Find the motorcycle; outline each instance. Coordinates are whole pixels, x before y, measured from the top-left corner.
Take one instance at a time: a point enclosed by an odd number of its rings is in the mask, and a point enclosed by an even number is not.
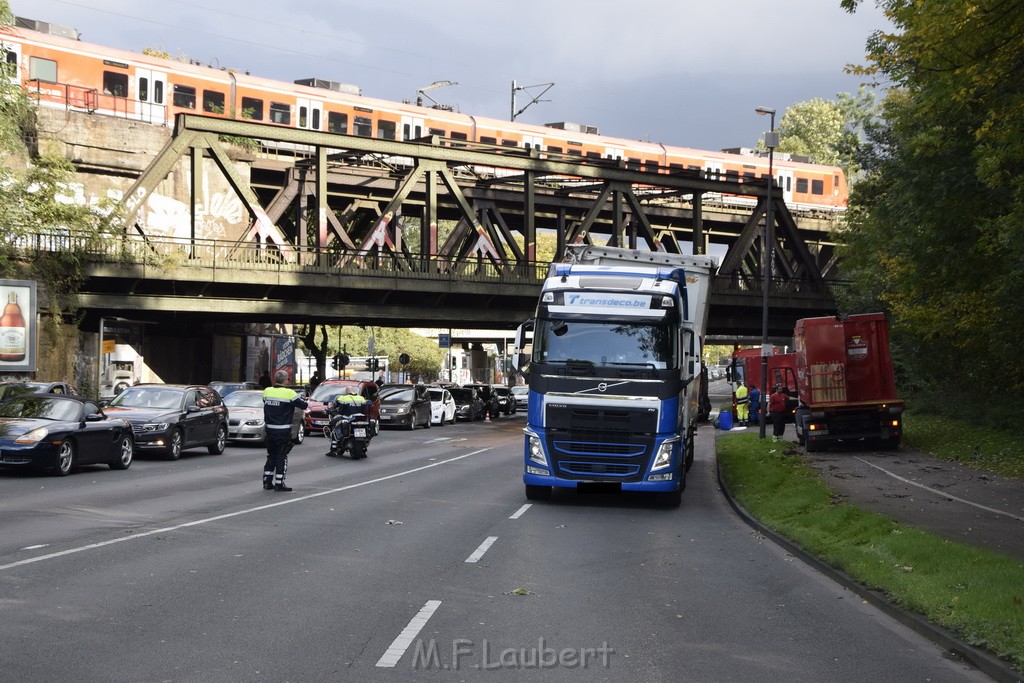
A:
[[[365,458],[367,454],[368,445],[374,434],[370,422],[361,405],[336,404],[329,409],[330,424],[323,428],[325,437],[330,439],[330,450],[325,454],[329,457],[340,457],[348,451],[353,460]]]

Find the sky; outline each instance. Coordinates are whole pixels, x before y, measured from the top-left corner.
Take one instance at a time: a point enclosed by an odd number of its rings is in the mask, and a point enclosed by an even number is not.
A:
[[[365,95],[382,99],[416,101],[417,91],[441,80],[459,84],[426,90],[428,97],[468,114],[507,119],[512,115],[512,82],[526,89],[516,92],[517,121],[539,124],[565,121],[596,126],[602,134],[702,149],[753,147],[768,127],[768,118],[755,115],[755,106],[775,108],[780,118],[787,106],[814,98],[834,99],[838,92],[856,92],[862,79],[843,73],[848,64],[864,64],[867,36],[888,25],[870,0],[853,15],[842,11],[837,0],[366,0],[307,0],[301,3],[258,0],[8,0],[15,15],[76,28],[84,41],[137,52],[149,47],[209,64],[285,81],[314,77],[358,85]]]

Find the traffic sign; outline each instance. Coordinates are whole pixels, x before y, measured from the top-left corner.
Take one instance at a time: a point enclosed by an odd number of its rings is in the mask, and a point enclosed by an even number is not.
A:
[[[438,338],[439,348],[450,348],[450,333],[439,333]]]

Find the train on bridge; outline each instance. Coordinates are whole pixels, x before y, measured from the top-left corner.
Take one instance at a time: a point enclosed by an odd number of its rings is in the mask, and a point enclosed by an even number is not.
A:
[[[363,97],[359,88],[315,78],[286,83],[233,71],[91,44],[78,40],[77,31],[19,18],[15,27],[0,26],[0,40],[7,72],[42,106],[63,108],[170,126],[178,113],[194,113],[316,131],[404,141],[438,135],[451,145],[477,145],[536,149],[544,157],[589,163],[619,163],[630,169],[669,174],[686,173],[732,181],[768,177],[768,160],[756,154],[707,151],[600,135],[594,127],[568,123],[535,125],[476,116],[442,108]],[[775,182],[791,211],[834,214],[847,208],[848,190],[845,175],[839,167],[805,163],[777,154],[774,163]],[[752,198],[719,196],[724,204],[752,205]]]

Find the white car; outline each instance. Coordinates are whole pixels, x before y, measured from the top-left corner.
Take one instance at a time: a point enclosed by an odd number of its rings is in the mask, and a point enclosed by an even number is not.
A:
[[[429,387],[428,390],[431,402],[431,424],[443,426],[450,423],[454,423],[456,418],[456,407],[455,402],[449,390],[444,388],[436,387]]]
[[[526,410],[528,406],[528,399],[529,387],[524,385],[518,385],[511,388],[511,392],[515,401],[517,410]]]

